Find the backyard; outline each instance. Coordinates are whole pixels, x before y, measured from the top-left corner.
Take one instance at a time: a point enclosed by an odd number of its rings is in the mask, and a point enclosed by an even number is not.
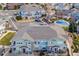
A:
[[[10,45],[10,41],[14,35],[16,33],[12,31],[7,31],[3,37],[0,37],[0,45]]]

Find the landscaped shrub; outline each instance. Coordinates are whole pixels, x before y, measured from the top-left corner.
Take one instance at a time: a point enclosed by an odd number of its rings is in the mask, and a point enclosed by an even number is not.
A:
[[[16,20],[22,20],[22,17],[20,16],[16,16]]]
[[[42,17],[46,17],[46,14],[42,14],[41,18]]]
[[[0,10],[2,10],[2,6],[0,4]]]
[[[69,22],[73,19],[68,18],[70,19],[65,18],[61,18],[64,20],[68,22]]]
[[[71,21],[69,27],[69,32],[73,33],[76,32],[77,32],[77,26],[75,22],[73,21]]]
[[[69,27],[61,27],[66,31],[68,31]]]

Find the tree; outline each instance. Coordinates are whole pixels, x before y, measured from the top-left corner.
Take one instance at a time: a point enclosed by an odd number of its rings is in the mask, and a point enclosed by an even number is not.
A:
[[[46,17],[46,14],[42,14],[41,18],[42,17]]]
[[[69,27],[69,32],[74,33],[72,32],[77,32],[77,26],[75,22],[73,21],[71,21]]]
[[[17,21],[18,20],[21,20],[23,18],[20,16],[16,16]]]
[[[2,10],[2,6],[0,4],[0,10]]]

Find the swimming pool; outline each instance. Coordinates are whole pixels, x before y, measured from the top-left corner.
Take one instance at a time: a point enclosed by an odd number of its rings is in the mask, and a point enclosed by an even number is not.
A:
[[[59,25],[61,26],[65,26],[68,27],[70,25],[69,22],[66,21],[61,19],[62,20],[58,20],[53,23]]]

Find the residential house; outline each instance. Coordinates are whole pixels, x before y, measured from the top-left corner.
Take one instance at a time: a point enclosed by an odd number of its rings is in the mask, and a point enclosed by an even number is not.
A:
[[[69,3],[55,3],[57,4],[53,4],[54,8],[57,10],[67,10],[71,9],[73,4]]]
[[[7,3],[5,8],[9,10],[14,10],[19,9],[22,4],[23,6],[23,3],[18,3],[20,4],[16,3]]]
[[[58,38],[54,38],[48,41],[48,50],[47,48],[48,55],[63,55],[63,54],[67,55],[68,54],[64,54],[68,52],[67,49],[67,45],[63,42],[66,42],[62,39]]]
[[[33,46],[34,46],[33,50],[34,48],[34,51],[40,51],[38,52],[43,51],[47,51],[47,49],[48,41],[46,40],[35,40]]]
[[[79,11],[74,11],[76,12],[72,12],[71,15],[71,16],[74,21],[78,21],[79,19]]]
[[[74,8],[75,8],[79,9],[79,3],[75,3],[73,4]]]
[[[20,39],[21,40],[16,39],[14,41],[13,39],[10,47],[11,49],[11,53],[18,54],[23,53],[28,54],[32,54],[32,42],[28,40]]]
[[[28,19],[29,18],[41,17],[43,13],[44,15],[45,13],[44,9],[38,6],[33,5],[29,4],[27,5],[22,5],[19,10],[18,13],[17,17],[18,16],[21,16]]]
[[[66,48],[66,46],[64,42],[68,39],[67,35],[66,34],[62,28],[58,26],[58,28],[55,24],[54,27],[55,28],[51,28],[48,26],[39,26],[41,27],[35,26],[31,27],[28,29],[18,31],[14,37],[11,42],[11,49],[14,54],[26,53],[25,54],[28,52],[28,53],[31,52],[29,53],[33,52],[37,53],[39,55],[40,52],[47,53],[48,51],[48,53],[53,50],[49,49],[54,47],[52,46],[59,46],[55,48],[60,49],[60,47],[62,51],[64,47],[65,48]],[[53,39],[56,37],[58,39]],[[21,39],[24,38],[26,39],[26,40]],[[54,50],[54,52],[58,52],[56,51]],[[25,38],[30,38],[27,40],[28,39]],[[28,45],[26,45],[27,42]],[[65,49],[63,50],[67,51]],[[31,41],[27,41],[29,40]],[[30,42],[30,44],[28,43]],[[51,43],[52,42],[54,43]]]

